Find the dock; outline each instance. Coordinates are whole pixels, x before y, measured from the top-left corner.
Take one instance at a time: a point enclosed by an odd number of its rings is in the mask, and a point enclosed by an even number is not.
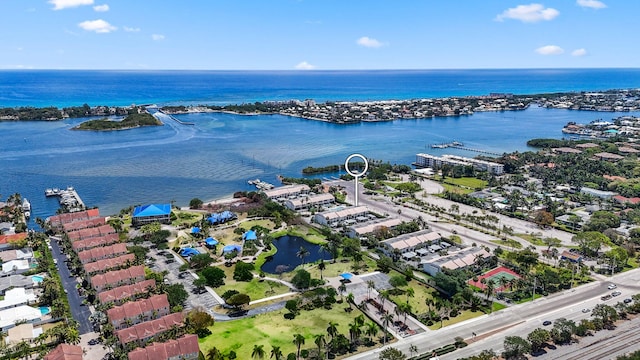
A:
[[[262,190],[269,190],[274,188],[275,187],[274,185],[263,181],[259,179],[254,179],[256,180],[248,180],[247,182],[248,184],[256,186],[257,189]]]
[[[75,212],[85,210],[85,205],[80,197],[74,188],[69,185],[66,189],[62,190],[58,188],[50,188],[45,190],[45,196],[50,197],[58,197],[59,202],[61,206],[70,212]]]
[[[460,142],[456,141],[452,141],[454,142],[445,143],[433,144],[432,143],[431,148],[438,148],[442,149],[450,147],[464,146],[464,144]]]
[[[429,146],[432,148],[436,149],[440,149],[453,148],[468,151],[480,153],[497,156],[501,156],[502,154],[497,153],[486,150],[465,147],[463,143],[456,141],[452,141],[454,142],[445,143],[433,144]]]

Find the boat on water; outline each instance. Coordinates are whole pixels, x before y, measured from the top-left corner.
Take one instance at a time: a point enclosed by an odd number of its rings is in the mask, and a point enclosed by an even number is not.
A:
[[[23,198],[22,207],[23,211],[25,212],[29,212],[31,209],[31,205],[27,198]]]
[[[25,218],[28,219],[29,219],[31,214],[30,215],[30,211],[25,211],[24,214]]]
[[[49,197],[54,196],[59,196],[60,194],[60,189],[58,188],[49,188],[45,190],[45,196]]]

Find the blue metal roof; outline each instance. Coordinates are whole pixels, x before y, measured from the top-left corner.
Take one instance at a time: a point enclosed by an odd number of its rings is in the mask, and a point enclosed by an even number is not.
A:
[[[215,239],[211,237],[208,237],[205,241],[206,244],[212,246],[219,244],[219,242]]]
[[[240,252],[242,249],[242,247],[238,245],[232,244],[233,245],[228,245],[223,248],[223,253],[232,252],[235,250],[236,251]]]
[[[243,240],[257,240],[257,235],[255,231],[253,230],[249,230],[243,234]]]
[[[143,217],[152,216],[169,215],[171,212],[171,204],[152,204],[148,205],[140,206],[135,207],[133,213],[133,217]]]

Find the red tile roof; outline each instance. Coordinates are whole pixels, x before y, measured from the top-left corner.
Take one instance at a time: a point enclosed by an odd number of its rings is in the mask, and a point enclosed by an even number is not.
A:
[[[119,286],[133,283],[144,280],[145,275],[144,273],[144,265],[137,265],[129,268],[106,272],[108,273],[96,275],[90,278],[90,283],[95,289],[100,290],[108,285],[115,286]]]
[[[118,234],[114,233],[110,234],[104,236],[91,238],[83,240],[79,240],[72,243],[73,250],[77,252],[80,251],[96,247],[110,245],[119,242],[119,238]]]
[[[113,258],[128,252],[126,244],[122,243],[117,243],[112,245],[102,247],[98,247],[82,251],[77,254],[81,263],[85,264],[91,262],[103,259]]]
[[[148,314],[158,310],[158,316],[168,315],[170,306],[166,294],[153,295],[148,299],[140,299],[136,301],[128,302],[120,306],[116,306],[106,311],[109,322],[113,324],[118,322],[122,322],[127,319],[136,320],[139,315]]]
[[[105,218],[101,217],[97,218],[77,221],[69,223],[63,224],[63,230],[66,232],[72,231],[99,226],[105,224]]]
[[[70,213],[65,213],[49,217],[48,220],[51,225],[55,227],[60,227],[65,224],[77,221],[81,221],[95,218],[99,217],[99,210],[100,209],[96,208],[83,211]]]
[[[27,238],[28,234],[25,232],[21,233],[20,233],[5,235],[0,235],[0,244],[4,244],[21,241]]]
[[[96,227],[83,229],[68,232],[67,234],[69,238],[72,242],[86,239],[96,237],[104,236],[104,235],[116,233],[112,226],[107,224]]]
[[[119,268],[124,266],[128,263],[132,263],[135,259],[135,254],[126,254],[113,258],[104,259],[84,264],[84,268],[85,272],[89,274],[100,273]]]
[[[121,344],[125,344],[129,342],[141,340],[147,341],[149,339],[172,328],[172,326],[182,326],[184,321],[183,313],[173,313],[154,320],[148,321],[134,325],[128,328],[116,331],[115,335],[117,336]]]
[[[98,297],[101,303],[115,302],[117,303],[121,301],[130,297],[134,297],[143,293],[147,293],[149,288],[153,289],[156,285],[154,278],[133,284],[121,286],[107,291],[99,292]]]
[[[44,360],[83,360],[83,351],[81,347],[76,345],[71,345],[64,343],[59,345],[46,355],[44,356]]]
[[[144,348],[138,348],[128,353],[129,360],[167,360],[170,358],[176,358],[179,356],[185,357],[192,354],[196,359],[200,350],[199,349],[197,336],[193,334],[189,334],[175,340],[170,340],[164,343],[154,343]]]

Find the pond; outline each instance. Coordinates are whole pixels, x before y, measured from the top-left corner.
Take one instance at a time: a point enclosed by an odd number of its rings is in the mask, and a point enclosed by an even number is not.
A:
[[[276,274],[279,272],[290,272],[297,266],[302,265],[302,259],[296,255],[302,246],[308,251],[308,255],[304,259],[304,263],[311,263],[321,259],[328,260],[332,259],[331,254],[321,249],[319,245],[313,244],[308,242],[301,237],[285,235],[274,240],[272,245],[277,248],[276,254],[268,258],[261,268],[266,273]]]

